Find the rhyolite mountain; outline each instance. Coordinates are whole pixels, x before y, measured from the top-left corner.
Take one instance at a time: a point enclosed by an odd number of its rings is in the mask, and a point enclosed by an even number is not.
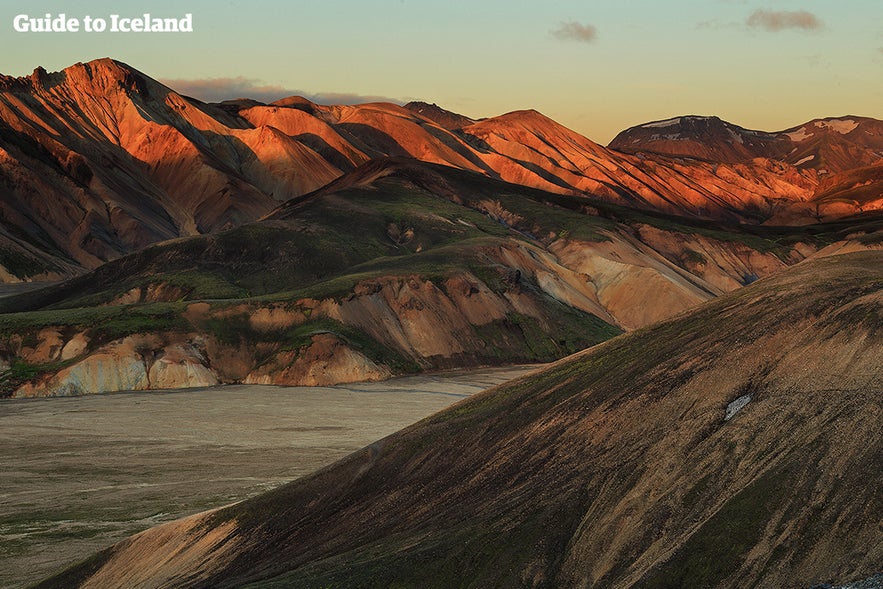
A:
[[[599,198],[615,203],[690,217],[734,222],[813,223],[880,208],[879,122],[856,117],[815,121],[784,133],[768,134],[746,131],[722,121],[690,124],[694,136],[686,153],[652,140],[655,134],[672,135],[673,128],[651,127],[652,134],[629,135],[625,147],[618,139],[613,146],[636,154],[603,147],[531,110],[477,121],[425,103],[323,106],[296,96],[268,104],[246,99],[208,105],[180,94],[123,63],[102,58],[51,73],[39,68],[28,78],[0,77],[0,278],[7,281],[68,277],[156,242],[231,228],[264,216],[282,202],[313,191],[370,160],[382,157],[412,157],[555,193]],[[729,137],[745,146],[721,148]],[[759,158],[741,157],[759,145]],[[780,152],[777,146],[793,144],[797,151]]]
[[[10,366],[0,382],[5,395],[64,395],[123,390],[204,386],[224,382],[292,384],[326,384],[379,378],[419,369],[555,359],[617,334],[662,320],[811,256],[876,246],[883,218],[815,225],[811,228],[735,228],[653,214],[579,196],[558,195],[489,178],[480,174],[403,158],[374,159],[316,191],[288,201],[260,220],[226,231],[168,241],[106,263],[87,274],[38,291],[0,299],[0,357]]]
[[[461,402],[317,472],[258,497],[151,529],[113,546],[36,587],[423,587],[620,587],[808,587],[872,578],[883,560],[879,474],[883,468],[880,397],[883,356],[883,252],[859,252],[809,261],[712,301],[685,315],[617,338]]]

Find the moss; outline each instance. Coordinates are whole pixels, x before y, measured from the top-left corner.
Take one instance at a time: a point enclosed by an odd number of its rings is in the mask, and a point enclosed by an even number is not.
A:
[[[70,365],[73,361],[63,361],[31,364],[20,359],[16,359],[11,364],[10,368],[5,372],[0,375],[0,398],[11,396],[20,386],[45,374],[56,372]]]
[[[45,327],[57,327],[86,330],[90,330],[96,343],[116,339],[135,333],[187,329],[188,325],[181,315],[183,305],[175,303],[154,303],[139,305],[100,307],[37,311],[24,313],[0,314],[0,336],[8,337],[14,334],[32,337],[35,332]]]
[[[395,351],[383,345],[359,329],[331,319],[322,318],[277,332],[275,337],[283,342],[283,350],[296,350],[310,344],[313,336],[318,334],[329,333],[334,335],[352,348],[360,352],[376,363],[386,365],[396,374],[413,373],[419,371],[419,365]]]
[[[5,248],[0,248],[0,264],[10,273],[20,278],[29,278],[46,272],[50,272],[57,269],[46,264],[31,256],[26,255],[19,251]]]
[[[744,560],[744,556],[760,539],[767,523],[780,502],[789,492],[792,471],[787,467],[781,467],[766,472],[730,499],[686,541],[670,559],[647,575],[639,584],[647,588],[715,587],[719,585],[738,570]]]
[[[248,314],[244,313],[240,313],[223,317],[210,317],[200,321],[198,325],[201,330],[209,334],[222,343],[231,346],[237,346],[244,341],[249,341],[255,338],[255,334],[251,327]]]
[[[706,264],[707,260],[705,256],[699,252],[695,251],[691,249],[686,249],[683,254],[683,259],[684,263],[693,264]]]

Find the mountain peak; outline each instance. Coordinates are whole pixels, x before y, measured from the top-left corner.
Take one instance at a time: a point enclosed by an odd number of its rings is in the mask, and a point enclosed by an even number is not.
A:
[[[785,130],[781,134],[789,137],[792,141],[799,142],[806,140],[810,135],[848,135],[861,128],[870,134],[877,135],[883,134],[883,125],[878,121],[864,117],[848,116],[817,118],[798,126]]]
[[[413,101],[404,105],[404,108],[434,122],[445,129],[454,130],[473,124],[475,120],[460,114],[445,109],[434,103],[429,103],[421,101]]]
[[[695,159],[733,163],[750,160],[756,157],[769,157],[777,140],[775,135],[760,131],[746,129],[715,116],[686,115],[642,124],[628,129],[618,134],[609,144],[609,148],[628,153],[648,152],[671,157],[687,157]]]
[[[64,69],[61,73],[68,82],[75,84],[86,84],[108,89],[114,89],[119,88],[137,92],[141,94],[146,94],[148,90],[148,77],[141,72],[125,63],[106,57],[86,62],[81,62]]]

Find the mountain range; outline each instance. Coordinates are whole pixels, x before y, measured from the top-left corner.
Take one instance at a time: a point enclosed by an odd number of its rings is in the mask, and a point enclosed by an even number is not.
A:
[[[296,96],[269,104],[244,99],[209,105],[181,95],[131,67],[110,59],[101,59],[50,73],[40,68],[26,78],[0,77],[0,264],[6,280],[68,277],[156,242],[231,228],[264,216],[281,203],[310,192],[369,161],[384,157],[411,157],[558,194],[581,195],[623,205],[701,219],[773,224],[809,224],[881,209],[883,122],[860,117],[821,119],[778,133],[751,132],[713,117],[682,117],[625,130],[606,148],[533,111],[520,111],[477,121],[425,103],[322,106]]]

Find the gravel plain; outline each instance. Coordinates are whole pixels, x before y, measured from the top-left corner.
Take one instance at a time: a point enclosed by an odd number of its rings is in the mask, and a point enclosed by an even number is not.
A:
[[[21,588],[85,558],[100,549],[155,524],[250,497],[307,474],[474,393],[535,369],[523,366],[431,374],[399,378],[379,383],[362,383],[332,387],[289,387],[237,385],[179,391],[151,391],[75,397],[1,401],[0,406],[0,588]]]

